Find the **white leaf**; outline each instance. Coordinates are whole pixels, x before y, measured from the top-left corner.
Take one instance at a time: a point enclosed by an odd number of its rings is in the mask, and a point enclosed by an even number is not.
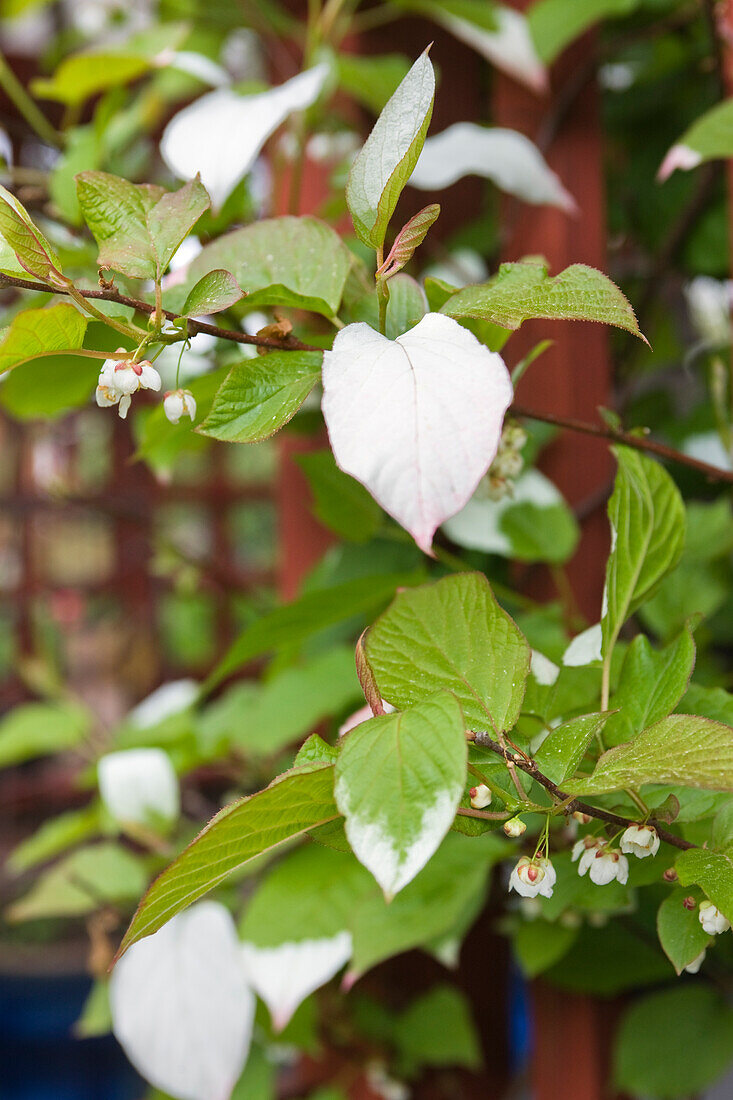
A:
[[[564,666],[575,667],[583,666],[592,662],[601,660],[602,631],[601,624],[597,623],[576,636],[565,650],[562,660]]]
[[[411,330],[392,342],[363,323],[348,325],[337,334],[332,350],[323,356],[323,411],[336,461],[341,469],[363,483],[381,506],[412,534],[419,546],[429,554],[435,529],[464,506],[497,453],[504,415],[513,395],[507,368],[499,355],[491,352],[457,322],[441,314],[429,313]]]
[[[559,667],[542,653],[532,648],[531,662],[530,671],[537,683],[544,686],[551,686],[557,681],[560,671]]]
[[[467,20],[450,14],[436,13],[435,17],[449,32],[475,50],[499,69],[523,83],[536,92],[544,92],[548,86],[547,70],[540,59],[533,44],[526,18],[519,12],[497,5],[494,10],[498,29],[491,31],[481,28]]]
[[[179,816],[179,789],[176,775],[168,755],[162,749],[150,747],[118,751],[101,757],[97,766],[100,795],[105,806],[113,818],[120,824],[154,825],[160,821],[171,822]]]
[[[349,932],[343,931],[332,937],[284,943],[276,947],[263,948],[246,942],[241,947],[245,974],[249,983],[269,1008],[276,1032],[282,1030],[305,998],[332,978],[350,960],[352,953],[352,939]]]
[[[203,82],[215,87],[225,87],[231,82],[227,71],[205,55],[190,51],[183,51],[165,50],[155,58],[156,66],[162,68],[172,67],[188,73]]]
[[[322,63],[299,74],[280,86],[255,95],[241,96],[226,88],[208,93],[177,114],[166,127],[161,142],[161,153],[168,167],[181,178],[191,179],[198,173],[211,198],[213,208],[219,208],[239,181],[248,173],[266,140],[293,111],[305,109],[317,100],[329,71],[328,64]]]
[[[197,682],[191,679],[184,679],[163,684],[137,705],[128,715],[128,722],[138,729],[145,729],[153,726],[191,706],[197,697],[199,688]]]
[[[491,180],[501,189],[530,203],[555,205],[568,212],[576,212],[577,205],[558,177],[549,167],[534,143],[520,132],[503,128],[486,128],[470,122],[455,123],[436,136],[427,139],[409,182],[413,186],[423,190],[443,189],[467,175],[479,175]]]
[[[490,499],[480,488],[463,509],[444,524],[445,532],[452,541],[465,548],[512,557],[512,541],[502,529],[502,518],[506,512],[523,503],[530,503],[542,508],[554,507],[563,504],[562,495],[551,481],[537,470],[529,469],[515,481],[513,494],[498,501]]]
[[[254,1017],[255,999],[247,984],[241,962],[241,950],[231,916],[220,903],[203,902],[174,917],[155,934],[134,944],[118,963],[111,977],[110,991],[113,1031],[131,1062],[150,1083],[179,1100],[227,1100],[241,1072],[248,1054]]]

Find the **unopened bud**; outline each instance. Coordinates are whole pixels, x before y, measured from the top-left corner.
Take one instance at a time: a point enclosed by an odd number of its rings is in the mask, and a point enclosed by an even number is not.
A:
[[[678,875],[674,867],[670,867],[665,870],[663,874],[664,880],[668,882],[674,882],[678,880]]]
[[[689,911],[693,911],[696,907],[696,903],[694,898],[688,895],[683,901],[683,905],[685,909]]]
[[[592,819],[590,815],[586,813],[578,811],[574,811],[572,814],[573,819],[577,821],[582,824],[589,824]]]
[[[503,831],[508,837],[515,838],[522,836],[525,832],[527,827],[525,823],[519,818],[515,817],[505,822],[503,826]]]
[[[492,798],[492,794],[489,788],[484,784],[480,784],[470,789],[470,800],[472,808],[480,810],[490,805]]]

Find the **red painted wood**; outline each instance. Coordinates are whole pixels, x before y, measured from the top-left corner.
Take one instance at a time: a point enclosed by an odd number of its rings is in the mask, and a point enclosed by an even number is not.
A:
[[[589,83],[578,97],[545,156],[577,200],[581,211],[576,218],[552,207],[536,207],[507,202],[506,211],[510,232],[503,251],[504,260],[515,260],[529,254],[544,254],[554,274],[573,262],[583,262],[606,271],[606,230],[602,164],[602,139],[596,88]],[[509,360],[515,363],[542,338],[552,338],[556,343],[530,369],[519,386],[518,397],[539,410],[595,420],[597,406],[612,404],[609,334],[603,326],[588,323],[543,321],[526,323],[507,346]],[[603,567],[608,548],[608,528],[600,495],[611,480],[614,465],[604,442],[565,433],[550,445],[543,459],[543,467],[574,505],[582,509],[589,501],[598,501],[584,524],[580,548],[569,568],[571,584],[581,609],[591,622],[599,617],[603,580]],[[550,97],[540,97],[507,78],[497,76],[494,94],[494,119],[496,124],[517,129],[536,140],[556,99],[557,91],[572,79],[593,43],[586,37],[565,54],[553,69]],[[547,582],[532,580],[534,595],[554,595]],[[527,6],[518,0],[513,6]]]
[[[553,274],[572,263],[583,262],[606,271],[606,226],[602,158],[602,140],[597,90],[592,83],[582,88],[544,155],[579,203],[577,218],[552,208],[506,203],[509,231],[502,258],[513,261],[527,254],[544,254]],[[532,988],[534,1044],[531,1072],[534,1100],[564,1100],[569,1094],[587,1100],[609,1100],[608,1075],[610,1032],[601,1003],[536,982]],[[608,331],[601,326],[574,322],[526,323],[508,345],[509,359],[514,363],[542,338],[551,337],[555,345],[532,366],[519,387],[519,399],[543,411],[594,420],[598,406],[612,403],[612,382]],[[543,458],[543,468],[579,510],[591,505],[583,522],[581,543],[568,572],[576,602],[591,623],[599,617],[609,536],[602,497],[613,476],[613,462],[605,443],[564,433],[553,442]],[[548,132],[547,124],[560,89],[565,88],[586,59],[593,40],[589,35],[569,49],[552,69],[550,95],[541,98],[500,75],[494,89],[494,123],[518,129],[536,141]],[[554,594],[548,577],[529,576],[528,588],[540,598]],[[513,6],[526,9],[528,0],[514,0]]]

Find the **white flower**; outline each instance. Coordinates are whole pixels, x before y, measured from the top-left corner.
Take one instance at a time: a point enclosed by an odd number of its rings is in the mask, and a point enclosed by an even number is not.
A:
[[[535,897],[539,894],[544,897],[551,898],[556,880],[556,873],[551,863],[548,859],[541,857],[530,858],[525,856],[520,859],[510,874],[509,891],[513,889],[523,897]]]
[[[704,948],[699,955],[683,968],[685,971],[692,974],[698,973],[705,958],[707,948]]]
[[[573,862],[580,860],[578,870],[579,875],[585,875],[592,862],[595,858],[596,853],[599,849],[601,842],[595,837],[591,836],[587,836],[577,841],[573,846],[571,858]]]
[[[130,407],[132,395],[140,389],[160,390],[161,384],[160,375],[148,360],[133,362],[127,359],[121,360],[106,360],[100,372],[96,394],[97,404],[101,407],[118,406],[119,416],[124,419]],[[119,347],[116,354],[124,353],[125,349]]]
[[[720,934],[730,929],[731,925],[730,921],[710,901],[700,902],[699,909],[699,919],[704,931],[710,935]]]
[[[605,885],[615,880],[619,881],[622,885],[626,884],[628,878],[629,866],[626,856],[615,850],[608,850],[604,845],[598,847],[595,851],[592,859],[587,863],[586,868],[589,872],[590,879],[597,885]],[[579,873],[584,874],[586,870],[579,866]],[[586,857],[581,858],[581,865]]]
[[[175,820],[179,812],[179,791],[177,778],[168,755],[160,748],[139,748],[114,752],[101,757],[97,767],[99,788],[103,803],[113,818],[122,825],[136,825],[153,826]]]
[[[503,826],[503,830],[506,835],[511,838],[516,838],[522,835],[526,830],[527,826],[520,818],[516,817],[505,822]]]
[[[470,789],[470,798],[471,806],[475,809],[482,809],[491,804],[492,794],[489,788],[484,784],[480,784]]]
[[[652,826],[644,825],[630,825],[621,836],[620,843],[621,851],[627,855],[632,854],[640,858],[645,858],[650,855],[655,857],[660,845],[660,839],[656,831]]]
[[[187,415],[193,421],[196,415],[196,401],[190,391],[185,389],[166,392],[164,399],[164,409],[167,419],[174,424],[178,424],[182,416]]]

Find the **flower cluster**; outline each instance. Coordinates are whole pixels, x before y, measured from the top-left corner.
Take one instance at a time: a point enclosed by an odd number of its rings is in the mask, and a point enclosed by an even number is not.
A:
[[[129,358],[106,360],[101,370],[96,391],[96,401],[98,406],[105,407],[117,406],[119,416],[125,420],[131,404],[132,396],[140,390],[152,390],[158,392],[161,388],[161,377],[149,360],[134,361]],[[190,391],[185,389],[176,389],[165,394],[163,404],[166,417],[172,424],[178,424],[183,416],[187,416],[193,421],[196,415],[196,402]],[[117,355],[126,355],[125,348],[117,348]]]
[[[133,395],[141,389],[159,391],[161,387],[161,379],[158,372],[149,361],[132,362],[128,359],[116,360],[112,359],[105,361],[99,376],[96,392],[96,402],[101,408],[117,405],[120,418],[126,418]],[[118,348],[116,354],[125,354],[125,348]]]
[[[503,429],[497,453],[486,477],[489,498],[497,501],[502,499],[512,491],[512,481],[522,472],[524,461],[521,452],[527,440],[526,432],[517,423],[507,422]]]
[[[598,885],[606,885],[615,880],[622,884],[627,884],[629,869],[628,859],[619,851],[611,847],[610,843],[598,838],[589,836],[575,842],[572,853],[572,861],[579,861],[578,868],[579,875],[583,876],[588,873],[591,881]]]

